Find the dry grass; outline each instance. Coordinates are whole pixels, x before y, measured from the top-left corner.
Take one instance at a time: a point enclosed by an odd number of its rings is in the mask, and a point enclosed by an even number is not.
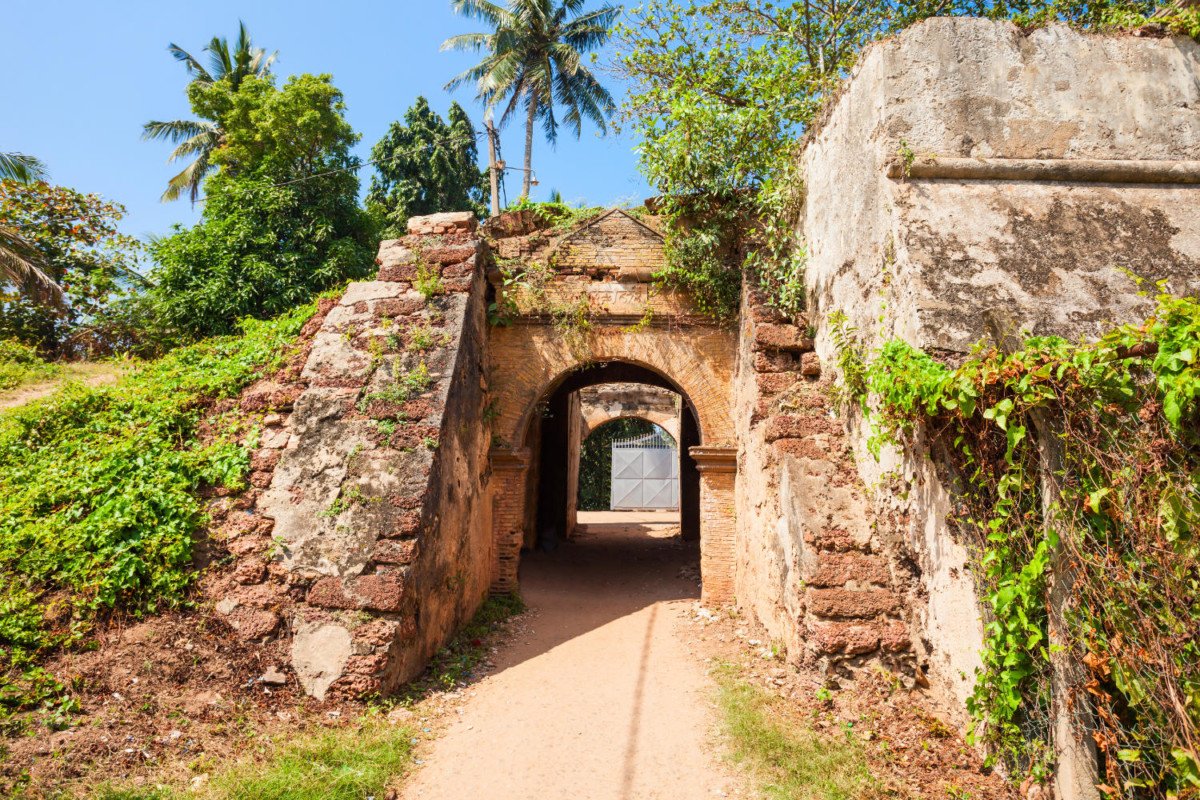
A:
[[[820,732],[792,705],[741,680],[731,668],[718,669],[719,701],[725,730],[734,760],[748,767],[767,797],[783,800],[859,800],[877,794],[875,782],[871,776],[863,749],[849,728],[833,734]]]

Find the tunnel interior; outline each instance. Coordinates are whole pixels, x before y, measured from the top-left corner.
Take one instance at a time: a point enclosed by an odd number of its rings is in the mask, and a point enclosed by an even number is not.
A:
[[[571,511],[574,507],[570,474],[573,458],[577,464],[579,443],[572,438],[571,429],[577,422],[572,413],[571,396],[581,389],[602,384],[635,383],[658,387],[674,392],[682,398],[678,440],[679,466],[679,522],[683,541],[698,541],[700,534],[699,493],[699,473],[688,449],[700,444],[700,429],[692,402],[673,382],[651,369],[627,362],[599,362],[572,371],[545,396],[535,409],[528,425],[524,444],[531,452],[530,476],[527,487],[524,548],[552,547],[568,536],[573,522]]]

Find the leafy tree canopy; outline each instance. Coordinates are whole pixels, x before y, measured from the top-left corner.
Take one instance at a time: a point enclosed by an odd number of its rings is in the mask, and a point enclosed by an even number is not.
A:
[[[118,225],[125,212],[124,206],[99,197],[41,181],[30,183],[0,180],[0,219],[20,236],[22,244],[63,291],[63,306],[52,310],[39,303],[22,285],[9,281],[0,284],[0,338],[15,338],[53,355],[72,355],[81,350],[108,349],[104,342],[114,302],[125,297],[143,281],[136,271],[141,247],[135,238],[119,233]]]
[[[209,84],[197,82],[189,86],[189,96],[196,114],[218,120],[225,133],[224,143],[211,156],[219,170],[206,182],[206,202],[200,224],[151,243],[151,251],[158,264],[154,297],[160,317],[172,329],[192,337],[233,332],[240,316],[272,316],[309,300],[313,294],[345,280],[364,276],[371,267],[376,237],[368,215],[357,204],[357,162],[349,152],[359,138],[344,117],[345,102],[328,75],[299,75],[278,89],[270,77],[244,76],[236,91],[225,78]]]
[[[430,108],[427,98],[419,97],[400,122],[393,122],[387,133],[372,149],[371,159],[376,169],[367,198],[368,209],[384,224],[383,235],[389,237],[404,235],[409,217],[440,212],[470,210],[483,217],[485,211],[484,201],[488,175],[479,169],[475,128],[458,102],[451,104],[447,121]]]
[[[800,247],[787,232],[798,182],[790,176],[799,138],[867,45],[925,17],[962,15],[1009,19],[1027,25],[1061,21],[1092,28],[1139,25],[1156,11],[1154,0],[873,0],[853,3],[775,2],[768,0],[646,0],[618,27],[619,67],[631,86],[621,117],[640,138],[639,152],[643,173],[666,198],[666,214],[677,223],[688,219],[691,241],[668,242],[674,256],[667,275],[701,294],[701,301],[723,314],[735,309],[741,264],[729,262],[736,248],[730,232],[744,228],[748,217],[766,222],[765,243],[750,259],[777,305],[792,313],[802,307]],[[1197,10],[1171,10],[1154,21],[1192,33],[1200,32]]]

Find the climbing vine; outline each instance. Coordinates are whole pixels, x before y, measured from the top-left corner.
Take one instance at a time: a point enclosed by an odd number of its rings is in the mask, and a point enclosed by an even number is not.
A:
[[[586,293],[579,293],[572,297],[570,292],[556,292],[552,284],[557,273],[553,265],[534,262],[523,264],[519,261],[508,260],[498,263],[502,278],[502,285],[495,301],[489,305],[489,318],[492,324],[504,326],[521,314],[543,314],[549,317],[556,332],[574,356],[581,362],[591,361],[592,355],[588,339],[592,329],[591,304]]]
[[[1155,314],[1141,325],[1120,327],[1094,343],[1077,344],[1050,337],[1029,338],[1011,352],[981,348],[955,369],[902,342],[890,341],[870,357],[842,355],[850,365],[862,364],[855,395],[872,422],[871,444],[914,448],[919,431],[948,450],[956,501],[950,521],[967,534],[987,615],[983,663],[969,707],[979,724],[978,734],[1016,778],[1047,779],[1052,769],[1050,663],[1059,656],[1083,665],[1087,677],[1075,701],[1090,703],[1095,741],[1102,759],[1102,791],[1111,796],[1200,798],[1200,538],[1200,300],[1160,294]],[[1051,588],[1070,579],[1063,640],[1050,643]],[[856,348],[844,323],[840,326],[843,350]],[[1058,453],[1058,463],[1047,472],[1046,447]]]

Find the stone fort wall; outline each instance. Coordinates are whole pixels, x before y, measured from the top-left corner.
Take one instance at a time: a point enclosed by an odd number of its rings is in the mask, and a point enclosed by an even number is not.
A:
[[[868,349],[896,337],[952,361],[989,337],[987,319],[1000,317],[1028,333],[1090,338],[1117,323],[1142,319],[1152,305],[1129,274],[1190,294],[1200,287],[1200,47],[1189,38],[1082,35],[1062,25],[1025,32],[1010,24],[973,19],[933,19],[869,49],[821,123],[810,132],[800,163],[806,201],[797,226],[807,245],[808,328],[814,356],[833,374],[837,352],[829,317],[843,312]],[[875,646],[875,635],[843,635],[824,641],[815,627],[808,563],[826,547],[812,536],[814,511],[835,514],[867,554],[886,563],[892,597],[882,601],[874,625],[897,618],[887,610],[897,603],[911,644],[914,675],[949,699],[963,722],[982,643],[982,617],[963,546],[955,535],[950,498],[928,453],[911,458],[892,451],[877,461],[865,448],[870,424],[851,409],[838,410],[814,391],[780,395],[772,362],[746,340],[760,324],[750,301],[744,310],[738,393],[740,456],[771,477],[764,485],[739,484],[739,598],[784,639],[798,641],[798,653],[822,657],[830,644],[844,652]],[[838,496],[811,476],[816,468],[842,474],[847,489]],[[803,438],[782,448],[773,435],[792,423]],[[874,574],[875,560],[857,574]],[[755,415],[774,417],[754,426]],[[877,647],[887,650],[883,628]]]

